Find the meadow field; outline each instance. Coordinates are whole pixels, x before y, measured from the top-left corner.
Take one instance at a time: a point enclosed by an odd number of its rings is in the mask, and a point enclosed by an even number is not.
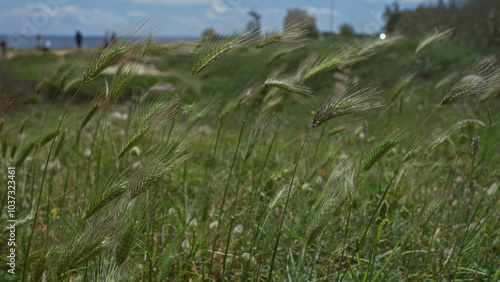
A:
[[[136,39],[133,28],[127,35],[135,39],[120,41],[102,50],[54,50],[48,53],[22,49],[0,63],[0,128],[1,196],[0,281],[500,281],[499,121],[500,117],[500,49],[493,47],[481,48],[450,39],[451,30],[436,31],[421,39],[390,35],[384,40],[374,37],[309,39],[298,26],[288,33],[274,33],[261,38],[250,34],[157,45],[147,38]]]

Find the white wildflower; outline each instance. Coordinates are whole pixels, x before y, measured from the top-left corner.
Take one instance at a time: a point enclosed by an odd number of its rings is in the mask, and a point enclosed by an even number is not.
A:
[[[301,186],[301,190],[304,191],[310,191],[312,190],[310,184],[306,182],[307,183],[305,183]]]
[[[47,166],[47,171],[52,174],[54,174],[60,170],[61,169],[61,165],[58,159],[54,161],[49,161],[48,165]],[[43,169],[44,171],[46,167],[45,164],[41,166],[42,171]]]
[[[323,180],[322,176],[317,176],[315,180],[315,182],[317,185],[321,185],[323,184]]]
[[[176,212],[176,208],[175,207],[171,207],[168,211],[168,215],[174,215]]]
[[[256,263],[255,257],[253,256],[249,253],[243,253],[242,256],[243,259],[247,261],[251,261],[250,262],[251,265],[255,265]]]
[[[121,120],[127,120],[128,118],[128,114],[125,113],[123,114],[118,111],[115,111],[111,113],[110,116],[112,119]]]
[[[197,219],[195,218],[190,222],[189,227],[196,228],[198,224],[197,223]]]
[[[214,131],[210,126],[206,125],[202,125],[200,126],[195,130],[202,135],[211,135],[215,132]]]
[[[92,154],[92,151],[88,148],[86,148],[83,155],[84,155],[85,158],[90,158]]]
[[[233,236],[236,238],[240,236],[243,230],[243,226],[244,225],[240,224],[236,226],[233,231]]]
[[[136,157],[140,155],[141,153],[140,147],[139,149],[137,146],[135,146],[129,151],[131,152],[129,152],[131,156]]]
[[[487,193],[488,196],[493,196],[498,188],[499,187],[499,183],[493,183],[488,189],[486,193]]]
[[[142,163],[139,161],[135,162],[132,166],[132,169],[135,170],[136,170],[142,167]]]
[[[219,222],[217,221],[213,221],[211,224],[210,222],[209,229],[216,229],[218,226]]]
[[[184,249],[186,251],[188,251],[190,248],[190,243],[188,239],[186,239],[182,242],[181,246],[183,250]]]

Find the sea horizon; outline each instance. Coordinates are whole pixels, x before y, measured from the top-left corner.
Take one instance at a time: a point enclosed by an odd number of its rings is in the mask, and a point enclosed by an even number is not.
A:
[[[5,40],[9,49],[25,49],[36,48],[37,41],[36,36],[26,36],[14,34],[0,34],[0,39]],[[41,35],[43,39],[48,39],[51,43],[51,48],[77,48],[75,35]],[[104,41],[104,36],[85,36],[84,34],[82,41],[82,47],[90,49],[97,47],[102,46]],[[199,39],[199,37],[191,36],[153,36],[153,41],[157,43],[176,41],[194,41]]]

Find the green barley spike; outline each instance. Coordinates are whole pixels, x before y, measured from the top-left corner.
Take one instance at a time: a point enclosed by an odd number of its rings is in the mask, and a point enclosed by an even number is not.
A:
[[[19,167],[25,160],[31,151],[37,146],[38,142],[35,140],[31,140],[24,144],[15,154],[16,157],[14,163],[16,167]]]
[[[61,133],[58,139],[58,142],[55,149],[54,154],[55,159],[58,156],[62,149],[65,143],[66,139],[67,129],[64,129]]]
[[[57,129],[55,128],[53,129],[47,133],[40,139],[39,146],[43,146],[53,139],[57,136]]]
[[[98,102],[91,107],[82,121],[80,125],[79,130],[80,131],[87,125],[90,120],[96,113],[100,106],[100,105]]]
[[[367,156],[364,160],[362,166],[363,171],[365,172],[371,169],[375,163],[379,161],[386,153],[400,142],[400,138],[397,131],[396,132],[392,134],[389,138],[385,140],[370,151]]]

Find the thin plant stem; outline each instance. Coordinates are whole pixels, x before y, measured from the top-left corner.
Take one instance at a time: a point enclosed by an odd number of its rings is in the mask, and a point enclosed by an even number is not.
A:
[[[224,281],[225,275],[226,266],[228,250],[229,250],[229,246],[232,232],[232,230],[235,219],[236,218],[232,217],[231,220],[228,234],[227,239],[226,245],[223,262],[223,269],[222,274],[221,281]]]
[[[277,251],[280,239],[282,232],[281,228],[282,229],[290,196],[294,181],[296,172],[298,165],[304,146],[306,143],[312,131],[312,127],[307,134],[300,148],[299,153],[296,160],[292,177],[285,202],[285,204],[279,227],[275,245],[274,248],[270,266],[268,277],[268,281],[272,281],[272,277],[273,269],[277,253]]]
[[[251,105],[250,104],[245,115],[240,131],[236,148],[231,165],[229,173],[227,178],[221,205],[219,211],[219,222],[221,220],[224,208],[224,206],[226,198],[229,185],[233,170],[234,170],[234,166],[236,162],[242,137],[245,126],[250,109]]]
[[[209,180],[211,176],[215,162],[218,145],[220,137],[220,134],[223,126],[224,120],[224,118],[221,118],[217,134],[216,139],[213,150],[211,167],[210,170],[207,166],[205,173],[205,181],[204,179],[205,184],[204,185],[205,189],[208,189],[209,185]],[[211,271],[212,267],[214,252],[215,250],[215,246],[212,250],[211,260],[209,266],[209,272]],[[205,273],[203,270],[203,280],[205,280]],[[207,250],[208,252],[208,247]]]
[[[394,172],[382,195],[379,200],[375,211],[379,210],[391,186],[401,167],[401,162]],[[405,155],[410,149],[423,127],[430,118],[436,111],[440,107],[438,106],[431,112],[420,126],[414,135],[407,148],[405,151]],[[358,252],[365,238],[372,223],[377,215],[374,211],[367,226],[365,229],[361,238],[356,245],[354,253],[355,254]],[[347,271],[347,268],[342,275],[341,281],[343,281]]]
[[[326,126],[323,126],[321,130],[319,140],[318,138],[317,145],[315,147],[314,153],[311,162],[313,165],[307,167],[311,167],[312,170],[316,169],[315,168],[316,160],[319,149],[322,139],[324,135],[324,133]]]
[[[275,141],[280,128],[282,124],[281,121],[280,121],[275,131],[270,145],[268,150],[264,161],[261,169],[257,183],[255,187],[255,191],[254,191],[251,199],[251,203],[253,204],[255,200],[255,198],[258,192],[263,175],[266,165]]]
[[[470,188],[471,184],[472,176],[475,168],[475,164],[476,154],[473,154],[471,162],[471,167],[468,178],[467,183],[467,188],[465,189],[462,201],[462,212],[460,216],[460,220],[458,226],[461,226],[463,217],[465,217],[466,213],[466,201],[468,192],[472,189]],[[474,214],[473,214],[470,219],[463,233],[463,237],[456,259],[457,260],[456,264],[455,271],[457,271],[460,259],[463,249],[468,229],[474,216]],[[471,206],[473,198],[474,197],[470,197],[471,201],[467,206]]]
[[[38,207],[39,209],[44,184],[47,173],[48,165],[54,146],[56,142],[55,138],[51,141],[51,145],[45,164],[45,168],[43,174],[42,179],[39,190],[36,209],[35,208],[35,213],[31,227],[30,235],[29,235],[24,259],[22,275],[21,281],[26,281],[27,279],[26,273],[27,273],[29,253],[38,215]],[[77,90],[68,104],[59,122],[56,130],[56,134],[58,134],[61,127],[63,121],[73,101],[81,89],[81,85]]]
[[[236,148],[231,165],[224,190],[222,201],[221,205],[220,205],[218,221],[219,225],[221,221],[225,202],[229,185],[229,184],[234,167],[238,154],[241,141],[245,125],[247,120],[248,114],[252,105],[252,103],[251,102],[247,109],[240,131]],[[209,271],[211,271],[214,255],[214,251],[216,246],[217,240],[217,236],[214,240],[213,246],[212,250],[213,250],[211,258],[210,266]]]

